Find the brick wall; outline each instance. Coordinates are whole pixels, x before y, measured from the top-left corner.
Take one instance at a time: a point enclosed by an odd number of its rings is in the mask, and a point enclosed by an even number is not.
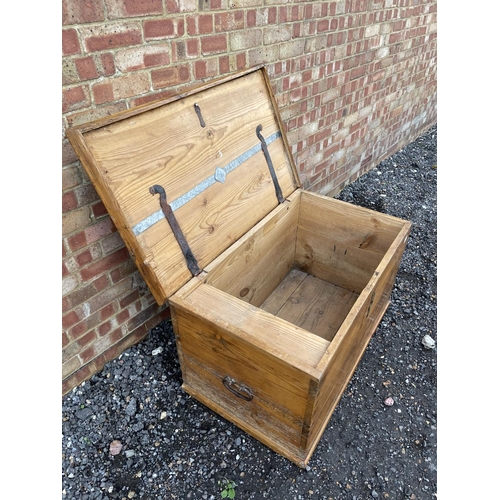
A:
[[[78,124],[147,102],[175,94],[192,84],[263,63],[267,67],[303,188],[331,195],[422,134],[437,121],[436,98],[436,47],[437,27],[436,0],[352,0],[330,1],[284,0],[63,0],[62,59],[63,85],[62,99],[63,125]],[[93,187],[63,133],[62,231],[63,241],[62,369],[63,394],[102,368],[103,364],[143,337],[170,312],[166,306],[157,306]]]

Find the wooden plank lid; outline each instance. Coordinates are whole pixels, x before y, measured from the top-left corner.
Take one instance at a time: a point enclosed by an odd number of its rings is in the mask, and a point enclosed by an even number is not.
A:
[[[103,202],[158,303],[162,303],[193,277],[182,244],[190,251],[198,268],[202,269],[278,205],[277,193],[265,152],[271,163],[282,194],[286,199],[300,184],[264,66],[258,67],[214,81],[183,94],[68,129],[67,135]],[[180,240],[165,215],[165,208],[171,211],[184,242]],[[163,189],[166,196],[162,210],[159,192]]]

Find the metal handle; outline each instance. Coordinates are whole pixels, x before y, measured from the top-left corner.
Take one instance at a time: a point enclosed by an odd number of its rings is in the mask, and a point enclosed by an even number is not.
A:
[[[262,129],[262,125],[260,123],[256,129],[256,134],[258,138],[261,143],[261,148],[264,154],[273,182],[275,189],[277,199],[280,204],[284,202],[284,198],[282,194],[281,188],[279,184],[273,164],[268,150],[267,145],[265,138],[261,134]]]
[[[195,111],[199,119],[201,128],[202,127],[205,127],[206,125],[203,119],[199,105],[196,103],[195,102],[194,107]]]
[[[235,380],[228,376],[225,376],[222,381],[224,385],[230,392],[239,397],[247,401],[251,401],[253,399],[253,395],[250,388],[249,388],[243,384],[238,384]]]
[[[160,206],[164,215],[168,222],[185,258],[188,268],[193,275],[196,276],[201,272],[196,259],[190,248],[167,200],[164,188],[160,185],[152,185],[149,190],[152,195],[159,194],[160,196]]]

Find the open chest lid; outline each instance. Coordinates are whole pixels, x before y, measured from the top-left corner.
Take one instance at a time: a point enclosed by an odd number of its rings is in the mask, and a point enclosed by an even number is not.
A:
[[[299,181],[265,68],[261,66],[208,83],[180,95],[145,105],[68,129],[68,137],[157,302],[161,304],[299,187]]]

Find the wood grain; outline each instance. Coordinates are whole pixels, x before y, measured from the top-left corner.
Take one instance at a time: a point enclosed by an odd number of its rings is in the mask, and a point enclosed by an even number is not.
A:
[[[273,292],[269,296],[260,307],[264,310],[276,316],[286,302],[297,289],[307,276],[307,273],[301,271],[295,268],[292,268],[285,278]]]
[[[268,298],[262,308],[291,323],[315,334],[329,341],[334,337],[358,296],[359,295],[298,270],[293,269],[278,288]]]
[[[294,264],[295,245],[300,197],[298,193],[291,196],[287,201],[280,205],[248,232],[237,242],[205,268],[207,272],[206,283],[211,285],[244,301],[259,307],[263,302],[280,283]]]
[[[192,277],[167,222],[161,220],[137,236],[132,231],[134,226],[160,210],[158,196],[152,196],[148,189],[155,184],[161,185],[167,193],[167,200],[170,204],[213,176],[217,168],[223,168],[254,147],[261,148],[256,132],[257,125],[262,125],[265,138],[279,131],[281,137],[270,144],[268,148],[284,197],[290,195],[297,187],[297,176],[274,101],[270,96],[266,71],[262,67],[216,84],[208,84],[175,100],[169,99],[164,104],[145,107],[138,112],[120,113],[89,125],[67,130],[68,136],[110,214],[127,243],[157,300],[160,304]],[[216,182],[174,212],[186,239],[201,268],[208,264],[278,205],[274,187],[264,155],[259,149],[226,176],[224,182]],[[200,107],[206,126],[202,128],[194,107],[195,103]]]
[[[262,310],[206,284],[202,284],[193,290],[188,296],[178,301],[176,295],[172,296],[169,302],[171,307],[187,309],[192,315],[192,320],[197,321],[198,316],[209,319],[245,342],[250,343],[264,352],[272,354],[276,359],[287,363],[313,376],[317,375],[316,367],[320,361],[329,345],[327,341],[305,330],[295,326]]]
[[[300,267],[305,271],[327,281],[359,294],[367,284],[385,254],[403,226],[404,222],[397,218],[302,190],[302,198],[295,259]]]

